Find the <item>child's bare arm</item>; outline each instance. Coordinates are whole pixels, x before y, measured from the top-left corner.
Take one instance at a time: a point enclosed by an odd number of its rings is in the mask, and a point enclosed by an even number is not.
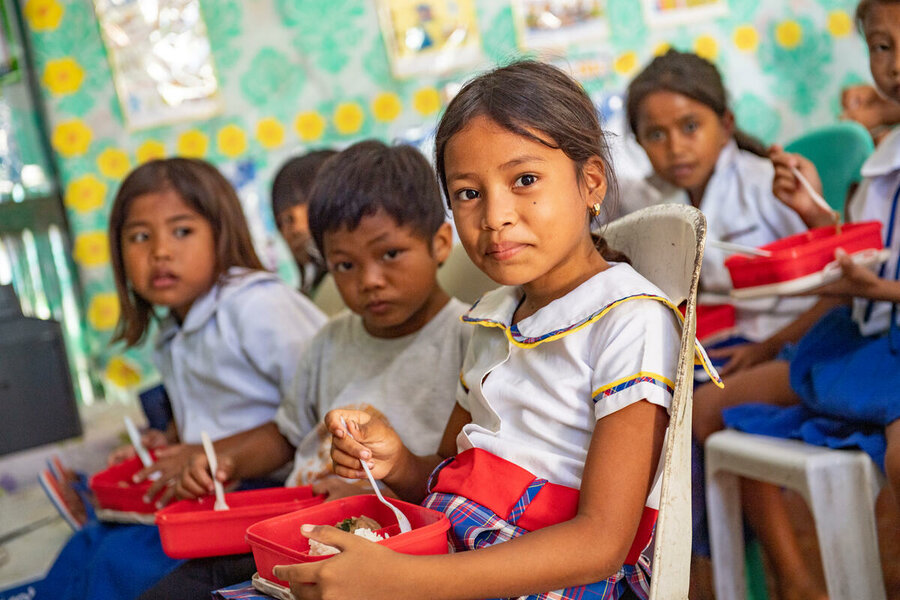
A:
[[[817,203],[795,175],[794,168],[821,194],[822,190],[822,184],[815,166],[807,159],[798,154],[787,153],[780,146],[774,145],[769,150],[769,157],[773,164],[775,172],[772,187],[773,194],[783,203],[795,211],[809,228],[831,225],[834,221],[834,212],[826,210]]]
[[[280,432],[274,422],[269,422],[258,427],[218,440],[214,444],[218,460],[217,479],[223,482],[232,479],[263,476],[284,465],[292,458],[295,449]],[[184,469],[174,489],[177,496],[183,498],[193,498],[213,492],[213,483],[205,453],[197,446]]]
[[[866,298],[877,301],[900,302],[900,282],[891,279],[879,278],[877,274],[863,266],[856,264],[848,254],[839,248],[836,252],[836,258],[842,271],[841,278],[834,282],[811,290],[807,293],[814,295],[826,296],[846,300],[852,297]]]
[[[604,580],[620,568],[634,538],[659,460],[668,419],[664,409],[646,402],[639,402],[600,420],[596,425],[585,468],[578,515],[573,519],[485,549],[442,556],[412,556],[399,554],[332,528],[318,527],[303,530],[309,537],[341,548],[344,552],[326,561],[278,568],[276,576],[289,580],[297,598],[352,597],[359,592],[359,581],[366,581],[367,598],[416,598],[451,599],[518,596]],[[314,582],[317,586],[307,586],[301,582]]]
[[[457,404],[450,416],[437,455],[417,456],[407,449],[397,433],[383,420],[359,411],[336,410],[328,413],[325,418],[325,425],[333,434],[332,457],[336,474],[350,478],[365,478],[365,473],[361,470],[360,459],[366,460],[375,478],[383,480],[399,497],[411,502],[420,502],[425,496],[427,478],[442,459],[456,454],[456,437],[463,426],[471,421],[470,414]],[[351,436],[347,436],[341,421],[342,416],[350,431]]]

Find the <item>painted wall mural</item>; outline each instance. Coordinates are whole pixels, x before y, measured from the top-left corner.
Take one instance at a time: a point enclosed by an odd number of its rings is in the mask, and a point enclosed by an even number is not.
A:
[[[363,137],[406,140],[424,147],[452,86],[470,75],[459,71],[443,76],[395,80],[379,26],[375,0],[200,0],[225,109],[215,118],[131,132],[126,131],[92,0],[24,0],[24,10],[50,122],[51,141],[59,167],[87,311],[89,350],[111,393],[149,386],[154,376],[147,349],[125,351],[108,343],[118,314],[105,234],[108,211],[119,182],[132,167],[151,158],[178,154],[205,158],[220,166],[240,191],[262,259],[290,280],[296,280],[286,252],[276,235],[268,204],[271,175],[289,155],[319,146],[344,146]],[[714,61],[724,73],[740,127],[768,142],[783,142],[809,129],[834,121],[839,111],[839,91],[843,86],[868,80],[867,57],[851,16],[857,0],[724,0],[710,4],[727,5],[727,12],[667,26],[649,26],[642,0],[606,0],[607,35],[557,51],[554,58],[571,69],[597,101],[615,131],[622,91],[643,63],[669,47],[694,51]],[[485,67],[521,55],[510,0],[475,0]]]

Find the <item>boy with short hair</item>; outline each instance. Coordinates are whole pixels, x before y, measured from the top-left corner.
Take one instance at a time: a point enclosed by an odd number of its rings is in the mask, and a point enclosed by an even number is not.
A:
[[[273,216],[280,233],[287,244],[298,268],[300,277],[300,292],[311,296],[327,272],[319,252],[315,249],[309,229],[308,220],[308,205],[309,195],[317,173],[326,160],[337,154],[336,150],[324,149],[310,152],[290,159],[279,170],[274,177],[271,196]]]
[[[468,306],[448,295],[437,282],[437,269],[448,256],[453,238],[431,166],[417,150],[408,146],[389,146],[377,141],[363,141],[349,148],[322,167],[310,196],[309,219],[313,235],[348,310],[335,317],[318,332],[302,358],[291,396],[284,398],[273,422],[215,443],[218,460],[217,478],[222,481],[266,474],[294,459],[294,469],[285,484],[302,485],[317,482],[316,490],[335,498],[365,491],[331,474],[330,436],[320,421],[330,409],[350,406],[362,408],[389,421],[410,448],[432,453],[437,449],[454,404],[460,370],[471,329],[459,321]],[[190,561],[161,582],[142,599],[187,597],[248,578],[256,571],[251,557],[229,563],[225,576],[209,568],[209,561]],[[176,488],[180,496],[190,497],[211,493],[213,486],[205,456],[197,454]]]

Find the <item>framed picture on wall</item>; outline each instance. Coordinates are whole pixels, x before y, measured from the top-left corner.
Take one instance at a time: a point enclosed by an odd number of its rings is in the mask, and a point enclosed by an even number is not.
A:
[[[389,57],[393,75],[398,78],[405,78],[421,75],[438,75],[476,64],[484,60],[474,4],[474,0],[377,0],[376,4],[382,33]]]
[[[645,16],[648,25],[655,27],[692,23],[717,17],[727,14],[728,10],[727,0],[643,0]]]
[[[609,34],[609,25],[607,15],[607,0],[513,0],[513,7],[519,44],[524,49],[564,48],[571,44],[606,38]]]
[[[143,129],[183,121],[205,119],[220,113],[223,107],[205,23],[201,14],[199,0],[94,0],[95,9],[110,62],[115,86],[127,127],[131,130]]]

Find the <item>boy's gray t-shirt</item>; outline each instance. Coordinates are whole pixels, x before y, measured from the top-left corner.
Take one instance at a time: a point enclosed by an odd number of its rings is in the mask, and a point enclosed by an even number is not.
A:
[[[460,370],[472,328],[459,320],[469,306],[452,297],[436,316],[418,331],[404,337],[391,339],[376,338],[365,331],[361,317],[348,311],[336,316],[317,333],[304,355],[291,392],[282,402],[274,419],[281,433],[297,448],[292,472],[285,485],[304,485],[331,472],[330,437],[321,422],[326,412],[338,408],[353,407],[384,416],[401,437],[408,448],[416,454],[432,454],[436,452],[454,405]]]

